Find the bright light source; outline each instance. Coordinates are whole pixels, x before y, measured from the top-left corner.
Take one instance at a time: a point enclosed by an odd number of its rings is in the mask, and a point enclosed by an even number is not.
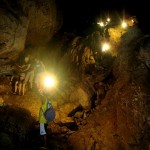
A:
[[[108,43],[104,43],[102,46],[102,51],[105,52],[109,50],[110,49],[110,45]]]
[[[46,78],[45,76],[44,83],[45,87],[54,87],[56,84],[56,79],[55,78],[51,76],[47,76]]]
[[[99,22],[96,24],[98,24],[102,27],[104,27],[104,22]]]
[[[127,24],[124,20],[121,25],[123,27],[121,28],[126,28],[127,26]]]
[[[103,27],[104,25],[104,23],[102,22],[100,22],[100,26]]]
[[[107,18],[107,21],[110,22],[110,18]]]

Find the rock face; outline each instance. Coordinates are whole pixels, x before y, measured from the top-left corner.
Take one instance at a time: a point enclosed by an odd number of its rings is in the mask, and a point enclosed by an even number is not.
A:
[[[5,107],[0,107],[0,123],[1,121],[0,130],[0,147],[2,150],[7,149],[11,150],[18,149],[23,149],[24,145],[25,147],[24,142],[25,142],[30,131],[33,129],[34,125],[34,120],[31,116],[30,112],[24,109],[12,106],[3,106]]]
[[[62,66],[59,80],[60,82],[59,88],[53,96],[52,101],[57,112],[56,121],[58,124],[53,127],[52,131],[58,134],[67,132],[66,136],[70,147],[74,150],[90,149],[95,150],[136,150],[140,149],[147,150],[149,149],[149,140],[150,136],[149,134],[150,124],[149,111],[150,83],[149,79],[150,59],[149,45],[150,41],[150,37],[143,37],[137,27],[135,26],[128,29],[125,34],[121,36],[119,30],[119,35],[115,30],[111,32],[115,32],[116,38],[110,38],[116,42],[114,42],[117,49],[116,57],[111,61],[107,60],[111,57],[100,58],[94,59],[95,55],[94,51],[99,48],[95,44],[87,41],[92,41],[93,38],[89,38],[85,39],[81,37],[72,38],[72,42],[68,44],[65,48],[60,43],[60,47],[67,51],[58,55]],[[36,94],[30,96],[34,93],[27,91],[27,94],[20,101],[20,97],[17,95],[9,95],[6,93],[8,86],[7,87],[3,86],[0,87],[2,97],[0,97],[1,105],[5,103],[16,105],[20,107],[26,108],[30,111],[32,116],[37,117],[38,109],[40,106],[40,101]],[[96,90],[101,98],[101,101],[94,110],[91,110],[91,103],[90,99],[95,91],[92,85],[96,82],[100,82],[105,86]],[[27,39],[27,44],[36,44],[36,41],[40,40],[39,38],[30,40],[31,36],[40,34],[43,39],[48,35],[41,33],[32,27],[34,26],[28,27],[33,22],[28,22],[27,36],[30,35]],[[72,132],[68,133],[68,128],[73,124],[76,125],[77,122],[78,127],[75,126],[76,130],[72,133]],[[11,139],[8,135],[2,132],[1,135],[4,135],[8,143],[13,146]],[[97,36],[95,42],[102,38],[97,34],[93,34]],[[28,19],[32,13],[28,13],[26,17]],[[94,69],[96,62],[99,68]],[[41,23],[38,29],[42,27],[44,23]],[[63,126],[63,129],[60,129],[59,124]],[[34,2],[35,1],[31,1],[31,7]],[[33,30],[34,34],[28,32]],[[44,14],[37,12],[41,16]],[[42,41],[38,42],[42,45]],[[109,61],[109,65],[105,63]],[[101,67],[102,63],[105,65]],[[88,68],[89,64],[92,66]],[[4,58],[3,61],[8,59]],[[117,42],[117,41],[119,41],[119,46]]]
[[[36,1],[29,1],[28,4],[27,9],[24,4],[24,9],[26,9],[30,10],[28,11],[29,21],[29,25],[28,27],[26,44],[39,45],[43,45],[50,41],[51,38],[57,31],[61,26],[62,24],[61,18],[58,17],[59,13],[59,10],[57,10],[57,6],[56,5],[55,0],[40,0]]]
[[[79,149],[85,149],[106,150],[104,149],[118,150],[122,149],[126,150],[149,149],[149,144],[148,140],[149,136],[149,106],[149,97],[150,93],[149,89],[150,85],[149,78],[149,69],[147,65],[145,65],[147,61],[141,56],[149,56],[149,51],[147,50],[149,46],[149,37],[142,40],[138,43],[138,39],[140,39],[141,35],[137,27],[131,27],[121,38],[121,39],[118,51],[118,56],[115,60],[113,66],[113,75],[115,80],[111,85],[111,87],[107,93],[100,106],[98,106],[94,113],[90,115],[88,119],[88,123],[80,130],[69,137],[69,140],[74,150]]]
[[[61,18],[59,21],[59,14],[57,10],[56,5],[54,0],[37,0],[39,1],[33,0],[17,0],[13,1],[9,0],[2,0],[0,3],[0,21],[1,19],[0,26],[0,65],[4,65],[13,61],[17,58],[20,52],[24,50],[25,45],[42,45],[47,43],[58,29],[60,28],[61,24]]]
[[[0,26],[0,63],[1,65],[5,65],[6,63],[11,62],[17,58],[19,53],[24,49],[26,37],[28,24],[28,20],[27,17],[23,17],[23,16],[20,17],[20,21],[16,18],[11,13],[6,11],[7,10],[1,9],[0,10],[0,21],[1,19]]]

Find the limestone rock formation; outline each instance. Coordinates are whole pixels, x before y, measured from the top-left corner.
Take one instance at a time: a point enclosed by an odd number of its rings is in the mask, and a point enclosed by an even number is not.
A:
[[[10,63],[12,63],[18,56],[20,52],[24,50],[26,44],[27,45],[43,45],[47,43],[55,33],[60,28],[62,21],[61,17],[56,5],[55,0],[23,0],[17,0],[13,1],[9,0],[2,0],[0,3],[0,57],[0,64],[3,65]]]
[[[149,78],[149,68],[146,64],[146,60],[144,61],[145,56],[149,56],[149,49],[148,51],[149,43],[149,37],[145,38],[141,40],[141,35],[137,27],[133,27],[125,33],[121,38],[121,39],[118,51],[118,55],[115,60],[113,66],[113,73],[115,81],[111,83],[111,87],[107,93],[100,106],[98,106],[94,113],[90,115],[88,119],[88,123],[80,130],[68,138],[74,150],[79,149],[93,149],[97,150],[102,149],[111,149],[118,150],[122,149],[126,150],[135,149],[144,149],[149,150],[149,145],[148,141],[149,135],[149,98],[150,93],[149,89],[150,85]],[[80,140],[77,138],[80,137]]]
[[[134,26],[127,29],[125,33],[121,35],[120,31],[112,30],[110,31],[115,32],[115,37],[111,39],[111,43],[114,40],[115,47],[117,51],[116,55],[113,59],[109,53],[100,54],[96,60],[95,52],[99,50],[98,44],[101,39],[100,35],[96,33],[86,38],[80,37],[73,37],[68,43],[68,39],[64,41],[55,47],[59,49],[57,52],[61,52],[61,55],[54,55],[60,57],[55,57],[61,70],[58,74],[59,78],[59,87],[56,92],[52,97],[52,103],[56,109],[56,119],[51,126],[53,132],[55,133],[56,139],[54,143],[58,140],[57,137],[61,134],[62,138],[66,137],[72,150],[79,150],[85,149],[100,150],[136,150],[141,149],[148,150],[149,146],[149,124],[149,114],[150,80],[149,82],[150,57],[149,46],[150,40],[149,36],[143,36],[140,31],[136,26]],[[40,106],[40,100],[36,92],[27,91],[25,96],[21,98],[17,95],[11,95],[7,94],[7,90],[10,90],[8,85],[1,85],[0,88],[2,97],[0,97],[1,105],[5,103],[16,105],[20,107],[27,108],[31,113],[33,117],[37,118],[38,114],[38,109]],[[27,37],[27,44],[36,44],[36,40],[42,46],[42,41],[39,37],[45,38],[48,34],[43,34],[44,30],[43,26],[43,22],[36,28],[34,29],[35,22],[27,22],[28,30],[26,30]],[[91,109],[91,96],[96,93],[99,96],[100,102],[94,109]],[[39,7],[36,6],[24,12],[29,12],[25,18],[29,21],[30,16],[32,19],[32,11]],[[36,12],[40,17],[43,16],[43,12],[42,1],[37,1],[36,4],[40,4],[42,11],[39,13],[40,9]],[[76,131],[73,132],[67,127],[71,125],[77,125]],[[94,89],[93,85],[95,82],[102,86],[97,89]],[[11,145],[11,141],[5,133],[7,140]],[[37,37],[31,39],[29,38],[36,35]],[[43,32],[36,30],[42,28]],[[2,58],[3,62],[8,58]],[[31,7],[34,2],[35,1],[31,1]],[[24,6],[22,10],[26,10]],[[96,64],[99,67],[95,67]],[[37,23],[38,18],[36,18]],[[46,19],[48,21],[47,16]]]
[[[0,47],[0,64],[3,65],[7,64],[8,62],[12,62],[17,58],[19,53],[24,49],[26,37],[28,24],[28,20],[27,17],[23,16],[20,17],[20,21],[11,14],[11,12],[7,12],[7,10],[1,8],[0,11]]]
[[[28,5],[23,5],[24,9],[24,10],[28,9],[29,24],[27,34],[26,44],[37,45],[44,45],[48,43],[52,37],[58,30],[61,27],[62,23],[59,10],[57,10],[57,6],[56,5],[55,0],[40,0],[36,1],[32,0],[33,1],[28,1]]]

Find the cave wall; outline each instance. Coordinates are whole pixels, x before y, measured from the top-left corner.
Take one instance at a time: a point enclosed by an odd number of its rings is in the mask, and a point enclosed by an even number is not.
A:
[[[16,59],[21,51],[23,51],[25,47],[25,45],[35,45],[33,46],[45,45],[58,30],[61,26],[62,24],[62,20],[60,11],[58,10],[56,5],[55,0],[14,0],[13,1],[9,0],[2,0],[0,3],[0,21],[1,19],[0,26],[0,64],[3,65],[10,63]]]
[[[116,150],[128,150],[149,149],[149,133],[148,135],[149,127],[149,97],[150,93],[149,89],[150,85],[149,78],[149,69],[146,65],[148,61],[146,59],[149,55],[149,44],[150,40],[146,38],[142,41],[147,41],[146,43],[139,41],[143,36],[138,28],[135,26],[128,29],[127,31],[121,38],[120,44],[118,46],[117,56],[113,64],[113,68],[114,82],[112,82],[110,88],[107,93],[101,104],[96,109],[93,114],[90,114],[87,125],[83,127],[77,132],[73,134],[68,138],[74,150],[78,149],[82,149],[109,150],[107,149]],[[143,56],[148,56],[146,57],[141,57],[141,52]],[[144,54],[142,53],[144,48]]]

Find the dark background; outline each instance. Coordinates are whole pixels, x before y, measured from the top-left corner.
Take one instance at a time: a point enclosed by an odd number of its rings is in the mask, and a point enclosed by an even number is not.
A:
[[[121,20],[124,15],[126,19],[130,16],[136,16],[138,21],[138,24],[142,31],[147,34],[150,33],[150,7],[148,3],[148,0],[57,0],[58,8],[62,11],[63,15],[63,25],[61,29],[62,31],[69,32],[74,32],[78,34],[86,34],[96,29],[98,19],[105,17],[104,18],[109,15],[111,17],[112,21],[117,20]]]

